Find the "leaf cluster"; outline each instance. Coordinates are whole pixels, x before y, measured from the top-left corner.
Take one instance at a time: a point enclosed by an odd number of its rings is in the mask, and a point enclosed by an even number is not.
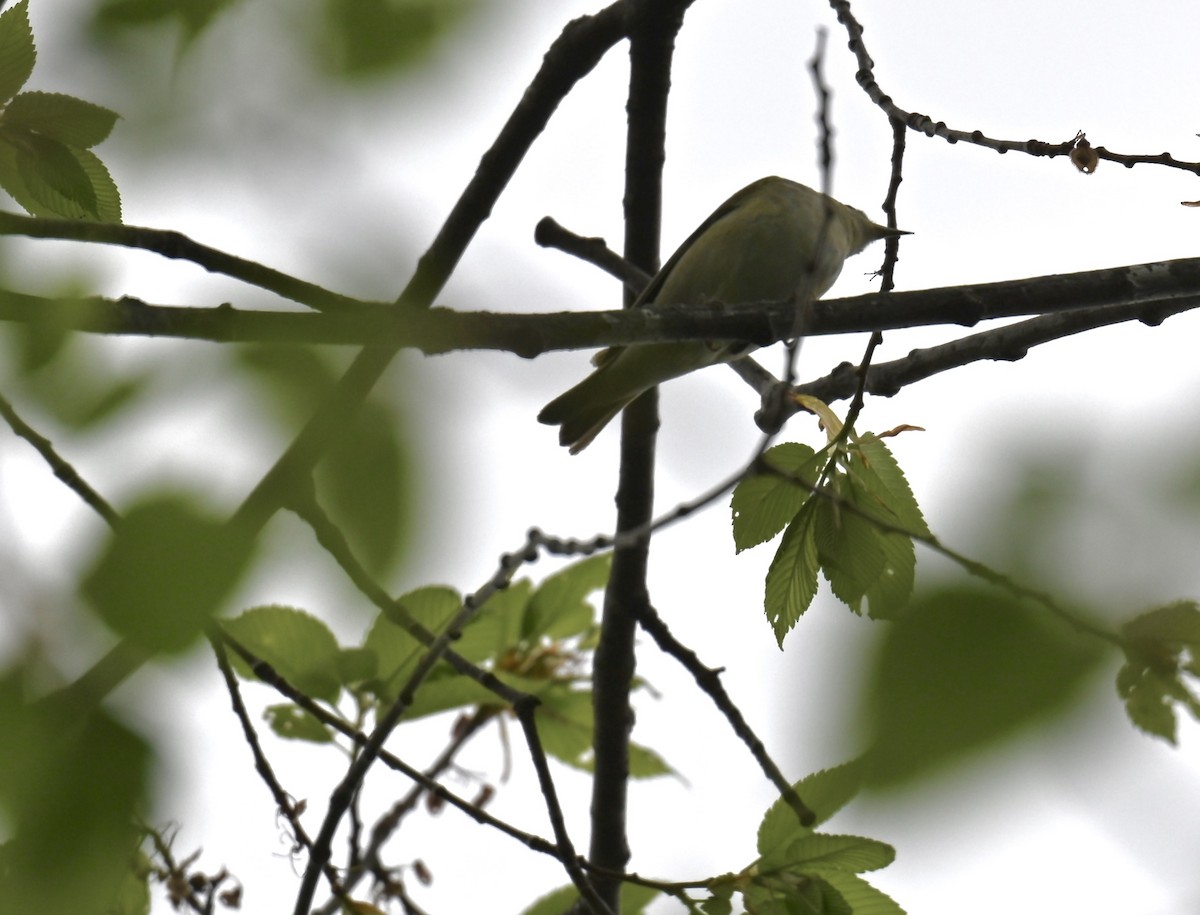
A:
[[[817,592],[819,572],[830,584],[834,594],[856,613],[862,613],[864,600],[869,617],[889,620],[897,615],[912,594],[915,571],[913,536],[929,536],[929,531],[901,469],[879,435],[869,435],[837,437],[819,452],[802,443],[781,443],[763,454],[756,474],[747,477],[735,488],[731,502],[734,543],[739,552],[784,534],[766,577],[765,610],[779,644],[811,604]]]
[[[119,115],[108,109],[66,94],[21,90],[31,76],[37,54],[28,17],[28,0],[24,0],[0,16],[0,186],[33,216],[121,222],[120,194],[106,167],[90,149],[108,137]]]
[[[546,753],[569,765],[589,770],[592,733],[592,697],[590,687],[590,656],[596,637],[595,610],[586,598],[607,581],[611,558],[605,554],[580,561],[535,584],[522,578],[487,599],[453,644],[456,654],[521,692],[539,698],[538,731]],[[463,606],[463,597],[451,587],[425,586],[399,597],[391,609],[379,612],[359,645],[341,645],[324,622],[304,610],[276,605],[251,608],[222,624],[233,639],[299,690],[334,709],[349,696],[359,712],[381,714],[398,699],[429,647],[413,633],[418,628],[435,634],[443,631]],[[441,661],[407,700],[404,722],[455,709],[482,708],[501,713],[509,706],[476,679]],[[335,740],[332,729],[292,702],[272,706],[266,714],[271,727],[281,737],[325,743]],[[643,777],[667,774],[670,770],[655,752],[641,746],[632,751],[631,774]],[[244,677],[254,677],[251,667],[236,659],[235,666]]]

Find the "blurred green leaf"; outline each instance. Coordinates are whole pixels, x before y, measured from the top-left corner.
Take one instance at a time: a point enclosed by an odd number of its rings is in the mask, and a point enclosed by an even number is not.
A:
[[[319,496],[332,520],[340,527],[364,565],[376,576],[389,572],[403,553],[413,516],[413,480],[407,426],[397,405],[374,397],[360,406],[344,438],[331,444],[315,471]],[[326,397],[339,376],[334,359],[310,347],[269,345],[243,348],[239,352],[239,361],[263,387],[267,405],[283,420],[289,439],[310,416],[314,406]]]
[[[795,478],[813,486],[827,454],[800,443],[783,443],[768,450],[762,457],[765,462],[778,469],[779,473],[763,472],[746,477],[735,487],[731,501],[734,543],[737,552],[771,540],[789,524],[812,494],[811,490],[788,478]]]
[[[194,643],[249,564],[253,539],[236,527],[213,519],[179,497],[154,497],[129,509],[83,583],[83,591],[101,618],[117,633],[151,653],[184,651]]]
[[[421,62],[479,5],[478,0],[323,0],[324,23],[321,28],[322,53],[332,71],[344,77],[355,78],[379,75],[409,67]]]
[[[28,0],[22,1],[0,15],[0,105],[14,97],[31,76],[36,59],[36,52],[28,14]]]
[[[238,0],[105,0],[97,7],[94,23],[102,32],[177,20],[182,27],[184,48],[190,44],[223,11]]]
[[[271,666],[293,686],[313,698],[332,703],[337,701],[342,686],[337,667],[341,650],[334,635],[323,621],[300,609],[276,605],[253,607],[234,618],[222,621],[223,628],[244,647]],[[229,655],[241,674],[249,678],[252,674],[235,652]]]
[[[13,98],[4,110],[0,123],[7,127],[29,132],[59,141],[67,146],[85,149],[98,144],[109,136],[119,116],[109,109],[65,94],[33,91],[22,93]]]
[[[4,821],[7,840],[0,848],[0,913],[103,912],[129,898],[128,880],[139,841],[132,819],[149,802],[147,784],[152,755],[142,739],[101,710],[67,708],[50,701],[26,702],[19,669],[0,680],[0,817]]]
[[[872,739],[867,782],[884,786],[913,780],[1068,707],[1101,656],[1096,645],[1040,611],[999,593],[960,587],[929,594],[916,601],[897,622],[891,623],[869,687],[865,716]]]

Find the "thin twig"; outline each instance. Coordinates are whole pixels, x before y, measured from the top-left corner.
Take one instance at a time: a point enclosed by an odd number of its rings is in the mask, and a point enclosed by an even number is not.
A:
[[[362,309],[365,304],[359,300],[330,291],[282,272],[199,243],[176,231],[155,229],[115,223],[43,218],[0,212],[0,235],[21,235],[38,238],[70,240],[135,248],[151,251],[167,258],[187,260],[210,272],[225,275],[320,311],[350,311]]]

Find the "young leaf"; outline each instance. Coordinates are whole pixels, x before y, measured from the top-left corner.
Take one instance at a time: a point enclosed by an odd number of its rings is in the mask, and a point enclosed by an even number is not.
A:
[[[888,896],[866,882],[854,873],[823,873],[824,879],[836,890],[850,907],[854,915],[905,915],[905,910]]]
[[[863,768],[860,761],[854,760],[838,766],[811,774],[794,785],[796,792],[806,806],[816,814],[815,826],[826,821],[854,797],[862,786]],[[794,810],[781,796],[768,809],[759,826],[757,842],[758,854],[765,859],[787,847],[793,840],[812,833],[812,827],[805,827],[800,823]]]
[[[611,563],[611,554],[600,554],[572,564],[543,580],[534,593],[520,634],[523,639],[530,640],[543,636],[553,639],[563,639],[582,633],[595,622],[595,610],[584,598],[607,585]]]
[[[856,613],[860,613],[862,597],[886,570],[886,558],[880,542],[881,536],[879,529],[868,520],[832,500],[821,499],[816,512],[815,537],[819,564],[835,595]],[[853,505],[858,502],[853,496],[851,486],[839,486],[834,489]]]
[[[24,0],[0,15],[0,104],[7,102],[15,96],[30,77],[35,63],[36,53],[32,32],[28,17],[28,0]]]
[[[876,506],[884,511],[883,516],[904,529],[918,535],[929,536],[930,532],[914,496],[902,471],[884,442],[876,436],[868,434],[855,441],[856,460],[851,462],[848,471],[873,499]],[[864,510],[871,511],[872,502],[864,495],[862,506]]]
[[[879,869],[892,863],[896,853],[891,846],[873,839],[855,836],[814,833],[795,840],[789,845],[781,863],[783,867],[800,873],[825,875],[831,872],[856,873]]]
[[[1175,705],[1181,706],[1200,721],[1200,703],[1185,684],[1185,677],[1200,678],[1200,607],[1189,601],[1178,601],[1142,614],[1124,625],[1126,662],[1118,673],[1117,687],[1131,721],[1143,731],[1175,744],[1177,723]]]
[[[781,648],[784,638],[811,604],[817,590],[818,557],[815,535],[816,499],[806,502],[786,531],[766,576],[765,609]]]
[[[731,501],[734,543],[737,552],[771,540],[790,523],[811,495],[811,490],[788,478],[795,478],[812,485],[826,454],[814,452],[811,447],[798,443],[785,443],[768,450],[762,458],[779,473],[769,471],[745,477],[734,490]]]

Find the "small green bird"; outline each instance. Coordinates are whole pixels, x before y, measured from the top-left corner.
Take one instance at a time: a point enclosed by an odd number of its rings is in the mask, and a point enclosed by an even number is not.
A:
[[[764,177],[735,193],[690,235],[645,288],[634,305],[708,303],[732,304],[793,299],[798,303],[816,300],[832,286],[847,258],[860,252],[871,242],[908,233],[875,224],[863,213],[796,182],[778,177]],[[601,350],[593,359],[594,372],[545,406],[537,417],[540,423],[560,426],[560,443],[578,454],[622,409],[651,387],[710,365],[734,360],[750,350],[744,344],[696,342],[638,344]]]

